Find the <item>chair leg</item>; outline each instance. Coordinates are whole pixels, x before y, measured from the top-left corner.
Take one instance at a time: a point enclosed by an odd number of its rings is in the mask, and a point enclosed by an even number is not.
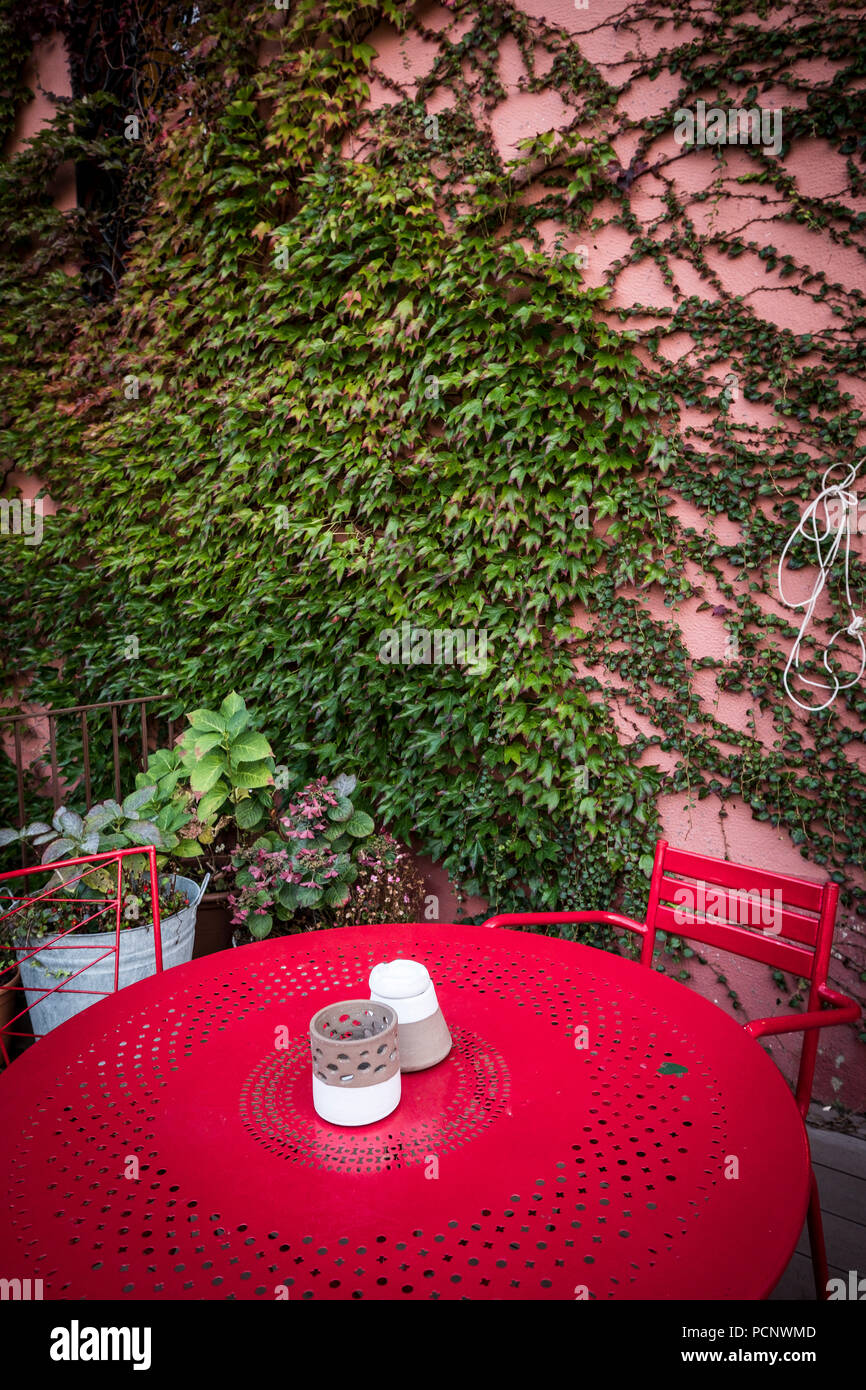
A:
[[[819,1301],[827,1300],[829,1275],[827,1263],[819,1192],[814,1170],[812,1168],[810,1198],[808,1212],[808,1228],[816,1292],[816,1297]]]

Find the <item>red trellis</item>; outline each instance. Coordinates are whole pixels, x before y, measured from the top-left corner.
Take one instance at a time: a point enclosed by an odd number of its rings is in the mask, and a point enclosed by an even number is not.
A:
[[[40,892],[13,899],[13,906],[0,914],[0,929],[17,913],[34,904],[69,903],[69,898],[57,894],[60,886],[67,887],[80,881],[95,867],[109,869],[112,864],[116,865],[116,880],[114,896],[73,900],[85,910],[94,909],[80,921],[52,936],[49,942],[40,941],[33,949],[19,948],[16,961],[0,969],[0,995],[24,990],[13,983],[19,964],[45,952],[60,949],[76,949],[97,954],[61,982],[39,992],[37,1004],[58,990],[74,994],[106,995],[118,990],[120,933],[122,928],[121,914],[123,901],[122,870],[124,857],[145,855],[148,860],[156,972],[162,971],[162,949],[158,894],[156,851],[152,845],[111,851],[85,857],[69,859],[0,874],[0,885],[42,874],[83,866],[78,873],[65,878],[62,885],[49,882]],[[93,965],[114,953],[114,991],[81,989],[69,989],[69,980],[77,978]],[[106,946],[79,945],[66,939],[74,932],[105,917],[113,909],[115,929],[113,937],[106,934]],[[0,1051],[7,1066],[11,1061],[6,1041],[13,1037],[30,1037],[30,1032],[14,1025],[19,1024],[28,1010],[26,1005],[17,1011],[0,1033]],[[9,940],[8,926],[3,933]]]

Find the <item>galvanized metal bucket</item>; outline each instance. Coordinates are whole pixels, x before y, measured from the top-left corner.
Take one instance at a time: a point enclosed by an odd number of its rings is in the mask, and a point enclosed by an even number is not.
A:
[[[45,1034],[114,990],[115,957],[113,952],[97,960],[111,943],[111,932],[92,933],[74,932],[75,946],[43,949],[28,960],[22,959],[32,947],[16,950],[33,1031],[38,1036]],[[201,885],[177,875],[175,886],[189,898],[189,905],[176,913],[161,919],[162,961],[164,969],[191,961],[194,943],[196,912],[208,878]],[[121,929],[119,950],[118,989],[155,974],[156,966],[152,922],[141,926]],[[63,979],[80,971],[91,955],[94,961],[64,987]],[[52,937],[39,944],[44,948],[60,938]],[[57,990],[43,998],[44,991],[59,983]],[[101,993],[77,993],[76,990],[97,991]]]

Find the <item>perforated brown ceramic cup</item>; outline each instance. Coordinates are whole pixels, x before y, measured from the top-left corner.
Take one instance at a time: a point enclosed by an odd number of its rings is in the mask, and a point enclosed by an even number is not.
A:
[[[313,1017],[310,1024],[313,1100],[315,1110],[321,1118],[335,1125],[356,1126],[374,1123],[392,1113],[399,1103],[401,1094],[400,1067],[396,1011],[388,1005],[376,1001],[354,999],[336,1002],[321,1009]]]

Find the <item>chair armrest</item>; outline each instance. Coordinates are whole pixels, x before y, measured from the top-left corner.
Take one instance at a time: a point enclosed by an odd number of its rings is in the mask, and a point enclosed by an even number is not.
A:
[[[485,921],[482,926],[494,928],[533,924],[540,925],[553,925],[571,923],[581,923],[602,922],[609,925],[622,927],[645,937],[647,933],[647,926],[616,912],[587,910],[575,912],[510,913],[497,915]]]
[[[826,1010],[815,1010],[797,1015],[785,1015],[755,1020],[745,1026],[745,1031],[755,1038],[764,1036],[837,1025],[856,1021],[861,1015],[860,1006],[846,996],[824,985],[819,985],[818,992],[822,1000],[834,1006]]]

